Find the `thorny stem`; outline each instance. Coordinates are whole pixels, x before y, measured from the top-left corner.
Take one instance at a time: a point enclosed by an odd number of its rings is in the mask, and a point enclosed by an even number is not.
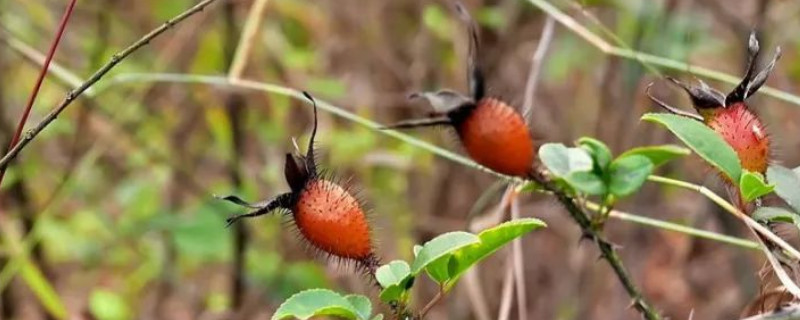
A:
[[[39,92],[44,79],[48,71],[50,63],[59,44],[65,30],[68,21],[71,16],[77,0],[71,0],[64,12],[56,32],[56,35],[51,44],[40,72],[26,105],[13,136],[9,144],[9,149],[13,149],[19,140],[34,103]],[[0,184],[1,186],[6,170],[6,166],[0,166]]]
[[[585,237],[594,241],[600,250],[602,256],[612,268],[632,300],[631,305],[639,311],[646,319],[650,320],[661,319],[659,315],[644,299],[621,260],[613,244],[607,241],[593,228],[593,224],[587,213],[575,202],[576,200],[557,187],[545,176],[538,171],[531,175],[531,179],[541,185],[543,189],[552,193],[565,208],[573,219],[580,227]]]
[[[159,27],[153,30],[125,49],[113,55],[109,62],[95,72],[89,79],[73,90],[68,93],[64,99],[58,106],[45,116],[43,120],[32,129],[27,132],[21,139],[0,161],[0,170],[5,170],[11,160],[15,159],[18,154],[42,131],[52,122],[73,102],[82,94],[106,75],[113,68],[137,50],[146,45],[152,40],[173,27],[187,18],[201,11],[206,7],[217,0],[204,0],[164,23]]]

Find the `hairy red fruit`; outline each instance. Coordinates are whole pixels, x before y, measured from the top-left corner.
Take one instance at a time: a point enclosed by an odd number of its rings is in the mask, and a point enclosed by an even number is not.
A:
[[[344,258],[359,260],[369,258],[372,254],[372,248],[369,228],[366,217],[358,202],[347,190],[332,182],[325,180],[314,180],[308,182],[300,194],[292,211],[297,227],[306,239],[315,247],[330,254]]]
[[[534,159],[534,147],[530,132],[522,116],[513,108],[501,101],[493,98],[484,98],[478,102],[469,115],[457,125],[456,129],[467,152],[475,161],[497,172],[514,176],[524,176],[529,173]]]
[[[249,203],[233,195],[221,198],[244,207],[255,209],[250,212],[228,218],[229,225],[241,219],[256,217],[282,209],[291,213],[295,224],[303,238],[315,248],[332,256],[355,261],[357,265],[370,273],[374,273],[380,263],[378,258],[373,254],[369,227],[366,215],[359,202],[347,189],[323,177],[317,168],[313,146],[317,127],[317,113],[316,104],[311,96],[304,92],[305,96],[312,101],[314,108],[314,125],[306,153],[302,155],[299,149],[293,154],[287,152],[284,168],[284,174],[291,191],[277,196],[271,199],[254,204]]]
[[[527,177],[531,174],[536,152],[531,133],[522,115],[516,110],[501,100],[487,97],[483,72],[479,57],[479,46],[477,26],[472,18],[463,6],[457,4],[456,9],[462,20],[469,26],[469,54],[468,63],[469,97],[449,89],[445,89],[432,92],[421,92],[412,94],[410,98],[422,98],[428,101],[435,111],[433,117],[402,121],[385,128],[402,129],[432,126],[452,126],[456,131],[469,156],[483,166],[502,174],[521,177]]]
[[[728,144],[734,149],[738,156],[744,169],[754,172],[765,173],[768,167],[768,163],[770,142],[764,126],[755,114],[749,110],[745,104],[741,102],[724,108],[717,108],[701,113],[704,117],[704,122],[711,128],[723,137]]]
[[[647,93],[651,100],[669,112],[701,121],[720,135],[736,152],[743,168],[749,171],[765,174],[769,164],[770,140],[765,128],[760,119],[749,108],[745,101],[759,90],[765,83],[781,55],[780,47],[776,48],[774,55],[768,64],[761,71],[756,72],[756,61],[761,48],[754,32],[750,36],[748,46],[748,61],[745,75],[738,85],[726,95],[701,81],[699,86],[689,85],[673,78],[667,78],[673,83],[682,88],[690,97],[695,109],[700,115],[687,112],[669,105],[650,95],[648,86]]]

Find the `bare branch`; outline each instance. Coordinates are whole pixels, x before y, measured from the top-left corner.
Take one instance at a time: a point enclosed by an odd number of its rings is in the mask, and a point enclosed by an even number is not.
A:
[[[48,114],[32,129],[26,132],[21,139],[0,161],[0,170],[5,170],[10,162],[40,133],[49,125],[73,102],[82,94],[106,75],[113,68],[133,53],[163,33],[189,17],[199,12],[217,0],[204,0],[193,7],[185,11],[164,23],[159,27],[153,30],[125,49],[113,55],[108,63],[99,69],[86,81],[77,88],[69,92],[61,103]]]
[[[552,41],[555,21],[551,16],[547,16],[537,48],[534,53],[531,60],[531,66],[526,85],[523,106],[523,115],[526,119],[526,123],[530,124],[532,116],[533,105],[537,90],[539,77],[545,56]]]

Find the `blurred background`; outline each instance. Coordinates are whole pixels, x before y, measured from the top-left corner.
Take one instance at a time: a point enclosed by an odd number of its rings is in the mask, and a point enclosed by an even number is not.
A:
[[[212,194],[236,194],[254,202],[289,190],[282,175],[283,154],[292,149],[291,138],[308,139],[312,111],[306,103],[278,95],[203,84],[104,80],[102,93],[81,98],[31,144],[12,165],[0,191],[4,234],[0,249],[0,319],[47,319],[46,306],[65,305],[69,319],[267,319],[283,300],[301,289],[322,287],[370,295],[377,306],[377,292],[353,268],[320,258],[306,250],[286,220],[274,215],[247,221],[239,227],[225,228],[224,218],[242,210],[213,199]],[[269,0],[241,77],[310,91],[316,97],[383,124],[427,113],[429,106],[405,100],[408,92],[446,87],[466,91],[465,66],[467,38],[448,1]],[[322,111],[317,144],[323,152],[322,164],[344,178],[352,177],[370,208],[378,254],[386,260],[412,258],[412,247],[446,231],[465,230],[494,209],[502,192],[494,176],[458,164]],[[757,25],[765,60],[779,44],[784,54],[767,84],[789,93],[800,92],[800,2],[785,0],[589,0],[576,2],[558,1],[552,3],[610,43],[740,76],[745,66],[747,34]],[[655,81],[654,94],[675,105],[690,107],[688,99],[639,62],[606,54],[557,23],[542,66],[531,122],[538,141],[571,143],[583,135],[598,137],[618,153],[635,146],[677,142],[665,129],[638,120],[643,113],[658,110],[644,96],[646,84]],[[757,273],[765,263],[759,252],[618,221],[608,222],[607,237],[621,247],[621,256],[650,302],[673,319],[728,319],[737,318],[763,290]],[[524,195],[521,215],[543,218],[550,227],[523,238],[528,319],[638,319],[625,291],[591,242],[579,242],[580,231],[553,198]],[[227,76],[253,0],[221,0],[150,43],[109,74],[111,80],[132,73],[174,73]],[[83,80],[116,52],[196,2],[191,0],[79,1],[54,62]],[[6,146],[40,68],[35,55],[46,52],[67,0],[0,0],[0,137]],[[531,62],[548,15],[525,0],[463,1],[479,22],[490,93],[521,106]],[[738,222],[696,193],[646,184],[642,192],[618,205],[625,211],[742,237],[750,237]],[[476,281],[462,282],[430,315],[429,319],[481,319],[476,308],[485,308],[496,319],[510,251],[503,250],[479,266]],[[800,107],[762,94],[749,100],[766,122],[775,145],[774,160],[792,168],[800,165]],[[721,193],[719,181],[695,155],[659,169],[659,173],[703,184]],[[52,72],[45,82],[28,127],[39,121],[74,85]],[[451,132],[423,128],[412,135],[461,153]],[[438,290],[430,281],[417,281],[415,302],[423,306]],[[27,263],[15,259],[21,249],[31,253]],[[691,81],[687,72],[662,70]],[[709,82],[727,93],[733,85]],[[468,287],[481,294],[477,299],[467,293]],[[34,51],[20,50],[20,42]]]

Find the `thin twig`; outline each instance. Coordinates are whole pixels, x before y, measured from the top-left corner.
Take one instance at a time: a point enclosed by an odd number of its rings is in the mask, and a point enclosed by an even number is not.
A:
[[[481,286],[479,277],[478,268],[474,267],[468,270],[464,275],[462,281],[467,292],[475,319],[480,320],[490,320],[489,309],[486,302],[486,299]]]
[[[730,213],[744,222],[749,227],[753,228],[760,234],[764,236],[792,255],[796,259],[800,259],[800,251],[793,247],[766,228],[742,212],[733,205],[715,193],[703,186],[687,182],[659,176],[652,175],[647,179],[651,181],[671,185],[684,188],[695,191],[705,196]]]
[[[64,12],[60,22],[57,28],[56,35],[51,44],[45,59],[44,65],[41,69],[33,89],[30,95],[22,115],[19,121],[13,136],[10,141],[8,149],[11,149],[18,143],[26,122],[30,114],[34,103],[37,97],[51,61],[55,54],[57,48],[64,33],[67,24],[71,16],[77,0],[71,0]],[[0,185],[1,185],[6,172],[6,166],[0,166]]]
[[[44,66],[47,58],[46,55],[38,51],[34,48],[13,36],[6,30],[0,26],[0,39],[13,50],[20,54],[24,58],[30,62],[40,67]],[[71,72],[56,62],[51,62],[49,68],[48,77],[53,76],[55,80],[67,86],[78,87],[82,81],[82,78]],[[93,90],[89,89],[86,93],[91,94]]]
[[[779,281],[796,297],[800,297],[800,287],[788,276],[765,243],[758,235],[762,235],[793,256],[793,260],[800,260],[800,252],[782,239],[744,213],[738,208],[725,200],[705,187],[686,182],[658,176],[650,176],[647,180],[685,188],[696,191],[705,196],[736,217],[743,221],[747,226],[750,231],[754,233],[759,241],[760,247],[764,253],[768,261],[778,277]]]
[[[244,136],[241,123],[242,119],[241,114],[245,107],[245,98],[237,92],[231,92],[225,98],[225,112],[231,124],[230,127],[232,132],[230,136],[231,154],[228,164],[227,172],[234,190],[241,188],[243,178],[240,163],[240,159],[244,144]],[[250,235],[246,224],[240,223],[233,226],[232,238],[233,256],[230,277],[230,297],[233,310],[239,312],[242,308],[246,291],[246,279],[247,251],[250,241]],[[235,7],[235,2],[225,2],[223,8],[223,12],[225,24],[225,38],[223,44],[223,52],[227,70],[232,79],[238,78],[246,63],[247,50],[240,54],[242,43],[249,40],[244,40],[245,35],[237,36],[239,32],[236,24]],[[233,71],[238,67],[239,71]],[[239,44],[237,49],[237,38]]]
[[[438,293],[430,300],[420,312],[418,318],[420,319],[424,319],[427,314],[438,302],[442,300],[445,295],[444,288],[443,286],[440,286]]]
[[[521,320],[527,319],[527,304],[526,287],[524,273],[524,264],[521,239],[517,238],[512,242],[512,252],[514,271],[515,285],[515,289],[517,300],[518,318]],[[518,198],[515,193],[511,201],[511,219],[516,220],[521,218]]]
[[[695,228],[684,225],[637,215],[613,209],[609,213],[608,217],[614,219],[638,224],[681,233],[696,237],[724,243],[748,249],[760,250],[760,245],[756,242],[713,232]],[[591,210],[598,212],[602,209],[601,205],[590,201],[585,201],[585,207]]]
[[[526,119],[526,123],[530,124],[532,117],[533,107],[541,71],[545,56],[552,41],[554,28],[554,19],[550,16],[548,16],[545,22],[539,41],[537,48],[534,53],[531,60],[531,67],[528,76],[525,92],[523,106],[523,115]]]
[[[89,88],[105,76],[114,67],[140,48],[148,44],[152,40],[173,27],[187,18],[201,11],[206,7],[217,0],[204,0],[196,5],[171,19],[141,38],[130,46],[118,53],[113,55],[108,63],[96,71],[87,81],[83,83],[77,88],[69,92],[61,103],[47,115],[32,129],[27,132],[21,139],[0,161],[0,170],[5,170],[11,160],[15,159],[18,154],[43,130],[51,123],[75,100]]]
[[[510,315],[513,297],[514,276],[513,271],[513,258],[510,254],[507,259],[507,265],[502,289],[501,302],[498,313],[497,320],[508,320]]]
[[[256,43],[255,38],[257,35],[263,19],[263,15],[269,0],[256,0],[249,9],[248,16],[246,20],[232,61],[229,69],[228,76],[233,82],[241,78],[248,60],[247,58],[252,50],[254,44]]]

